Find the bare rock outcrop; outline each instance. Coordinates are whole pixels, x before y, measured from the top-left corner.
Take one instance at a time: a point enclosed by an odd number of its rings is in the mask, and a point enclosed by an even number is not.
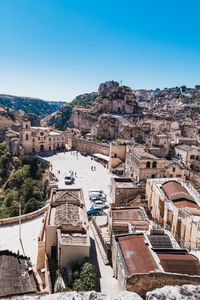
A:
[[[146,300],[189,300],[187,299],[193,300],[200,299],[200,286],[188,285],[185,285],[181,286],[166,286],[162,288],[156,289],[146,294]]]
[[[18,300],[112,300],[110,296],[93,291],[90,292],[82,293],[73,292],[59,293],[43,296],[36,296],[34,297],[26,296],[15,299]],[[135,293],[124,291],[120,293],[114,300],[142,300],[142,298],[138,295]]]

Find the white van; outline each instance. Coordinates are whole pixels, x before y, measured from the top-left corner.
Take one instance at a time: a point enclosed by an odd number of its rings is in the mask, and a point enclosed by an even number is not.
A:
[[[65,184],[71,184],[74,180],[74,173],[71,169],[66,175],[64,180],[65,182]]]

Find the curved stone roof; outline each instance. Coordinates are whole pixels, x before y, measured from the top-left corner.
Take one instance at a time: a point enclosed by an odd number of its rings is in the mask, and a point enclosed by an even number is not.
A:
[[[194,199],[193,198],[181,184],[175,181],[169,181],[163,184],[162,183],[162,188],[166,194],[169,200],[174,200],[183,199],[187,199],[194,202],[195,203]]]

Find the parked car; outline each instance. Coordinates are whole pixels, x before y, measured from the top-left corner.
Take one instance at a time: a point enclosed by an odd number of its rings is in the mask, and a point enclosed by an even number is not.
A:
[[[102,199],[106,200],[106,194],[105,193],[95,192],[91,192],[90,194],[90,198],[95,196],[98,197],[102,198]]]
[[[107,199],[103,199],[101,195],[91,195],[90,197],[90,201],[95,201],[100,200],[105,202],[106,200]]]
[[[93,201],[92,203],[92,207],[94,208],[98,208],[102,209],[110,207],[108,206],[109,205],[104,202],[105,201],[98,200],[97,201]]]
[[[106,194],[102,191],[104,190],[98,189],[93,189],[89,190],[89,196],[93,195],[97,195],[102,197],[100,198],[106,199]]]
[[[74,179],[74,173],[71,169],[66,175],[64,180],[65,182],[65,184],[69,184],[73,183]]]
[[[95,209],[92,207],[91,206],[90,210],[87,211],[87,215],[90,216],[95,215],[93,216],[104,215],[107,213],[103,212],[103,210],[99,209]]]

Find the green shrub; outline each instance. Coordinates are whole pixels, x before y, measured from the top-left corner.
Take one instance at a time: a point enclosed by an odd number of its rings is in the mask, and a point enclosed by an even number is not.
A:
[[[96,271],[94,267],[91,263],[85,262],[87,263],[84,263],[81,269],[81,270],[79,278],[75,279],[73,283],[73,290],[78,291],[76,292],[84,291],[96,290],[96,286],[97,276]],[[76,277],[78,277],[78,274],[76,274]]]

